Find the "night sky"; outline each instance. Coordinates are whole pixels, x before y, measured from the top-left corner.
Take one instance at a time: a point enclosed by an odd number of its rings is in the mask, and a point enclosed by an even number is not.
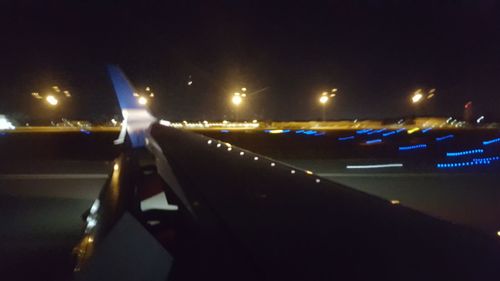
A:
[[[319,94],[326,89],[339,88],[338,95],[328,109],[328,118],[387,118],[414,114],[462,117],[465,103],[472,100],[475,115],[485,115],[487,120],[500,120],[500,3],[492,1],[356,1],[305,3],[258,1],[141,1],[136,3],[124,1],[3,1],[0,5],[0,113],[19,119],[30,118],[64,117],[95,120],[109,118],[120,113],[105,66],[111,63],[121,66],[137,88],[151,87],[157,96],[152,109],[157,115],[170,120],[231,118],[230,94],[244,86],[251,92],[265,88],[266,90],[247,99],[240,117],[250,119],[304,120],[320,118],[321,112],[317,100]],[[42,102],[31,97],[31,92],[45,93],[53,84],[69,90],[74,95],[57,110],[51,110]],[[437,96],[416,110],[409,103],[410,94],[417,88],[437,88]],[[191,75],[193,85],[187,85]]]

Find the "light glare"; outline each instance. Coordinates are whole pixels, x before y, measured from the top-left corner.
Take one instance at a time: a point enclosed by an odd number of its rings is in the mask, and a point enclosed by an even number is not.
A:
[[[411,100],[412,98],[412,103],[417,103],[421,101],[423,97],[423,96],[420,92],[420,90],[419,90],[412,96]]]
[[[329,98],[328,96],[323,95],[319,98],[319,102],[322,104],[326,104],[328,102]]]
[[[52,95],[48,95],[46,98],[46,100],[50,105],[54,106],[58,104],[58,102],[57,98]]]
[[[148,101],[145,97],[142,96],[138,98],[138,103],[141,105],[145,105],[149,102]]]
[[[236,95],[237,93],[232,97],[232,102],[234,105],[239,106],[242,102],[242,97],[238,95]]]

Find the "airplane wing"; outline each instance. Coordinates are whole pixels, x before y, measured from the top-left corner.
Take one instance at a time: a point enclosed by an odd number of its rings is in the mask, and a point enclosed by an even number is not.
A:
[[[180,130],[155,122],[143,129],[147,151],[138,147],[121,155],[100,197],[100,207],[87,217],[87,229],[90,220],[92,226],[82,241],[92,236],[91,251],[81,250],[77,278],[84,280],[112,279],[123,280],[355,280],[497,280],[500,275],[500,245],[498,240],[462,226],[452,224],[330,181],[313,174],[221,141],[190,132]],[[164,199],[163,207],[146,208],[143,203],[154,197]]]

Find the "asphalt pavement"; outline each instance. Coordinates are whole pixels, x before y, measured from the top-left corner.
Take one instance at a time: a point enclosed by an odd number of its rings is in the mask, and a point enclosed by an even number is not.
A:
[[[410,171],[398,168],[374,169],[366,169],[354,172],[346,169],[345,167],[349,160],[328,161],[308,160],[291,160],[283,159],[283,161],[304,169],[314,171],[317,175],[367,193],[389,200],[397,200],[401,204],[428,214],[454,223],[466,225],[480,230],[494,236],[500,229],[500,190],[498,186],[500,179],[500,172],[472,172]],[[368,163],[378,163],[372,160]],[[392,162],[386,160],[382,163]]]
[[[13,161],[10,170],[3,165],[0,175],[0,220],[2,224],[0,231],[0,276],[6,280],[39,280],[68,280],[72,272],[72,259],[71,254],[72,248],[81,236],[82,225],[81,214],[89,207],[97,196],[106,179],[109,163],[104,162],[72,161],[35,161],[36,165],[30,165],[29,161]]]

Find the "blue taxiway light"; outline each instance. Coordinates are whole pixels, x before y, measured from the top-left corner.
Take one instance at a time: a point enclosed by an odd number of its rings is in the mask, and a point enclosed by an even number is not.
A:
[[[436,138],[435,140],[438,141],[440,141],[452,138],[455,136],[451,134],[446,136]]]
[[[343,141],[353,139],[356,137],[354,136],[349,136],[345,137],[341,137],[337,139],[340,141]]]
[[[401,132],[407,130],[404,128],[400,128],[400,129],[393,131],[388,132],[381,135],[384,137],[400,133]]]
[[[80,132],[85,133],[83,134],[90,135],[91,133],[92,132],[82,129],[80,129]]]
[[[367,135],[370,135],[383,132],[384,131],[388,129],[384,128],[382,129],[376,130],[368,132]]]
[[[450,156],[452,157],[456,156],[460,156],[472,154],[479,154],[484,153],[484,150],[482,149],[472,149],[474,150],[469,150],[457,152],[448,152],[447,151],[446,156]]]
[[[478,158],[474,158],[473,160],[474,162],[483,161],[493,161],[500,160],[500,157],[499,156],[496,156],[492,157]]]
[[[373,130],[374,129],[364,129],[356,131],[356,134],[362,134],[367,133]]]
[[[367,144],[379,143],[383,141],[380,139],[373,139],[375,140],[370,140],[366,141],[366,145]]]
[[[400,152],[401,151],[410,150],[416,149],[427,148],[427,145],[425,144],[417,144],[419,145],[407,146],[399,147]]]
[[[490,165],[491,163],[490,161],[486,160],[483,160],[479,161],[473,161],[465,162],[447,163],[440,163],[436,164],[436,167],[439,168],[447,168],[464,167],[469,166],[486,165]]]
[[[288,133],[292,130],[287,129],[283,130],[279,129],[275,129],[271,130],[268,129],[263,131],[266,133],[273,134],[279,134]]]
[[[424,130],[423,128],[422,133],[426,133],[431,130],[433,129],[431,128],[427,128],[425,129]]]
[[[318,132],[314,130],[298,130],[300,131],[295,131],[296,134],[314,135],[315,134]],[[284,130],[288,132],[290,131],[288,130]]]
[[[303,134],[309,135],[313,135],[317,133],[317,131],[311,130],[307,130],[309,131],[304,131]]]
[[[224,133],[229,133],[229,130],[222,130],[219,132]],[[266,131],[267,131],[267,130],[266,129]]]
[[[314,136],[322,136],[326,134],[325,132],[321,132],[314,134]]]
[[[498,138],[494,139],[485,141],[483,141],[483,145],[488,145],[494,143],[500,142],[500,138]]]

